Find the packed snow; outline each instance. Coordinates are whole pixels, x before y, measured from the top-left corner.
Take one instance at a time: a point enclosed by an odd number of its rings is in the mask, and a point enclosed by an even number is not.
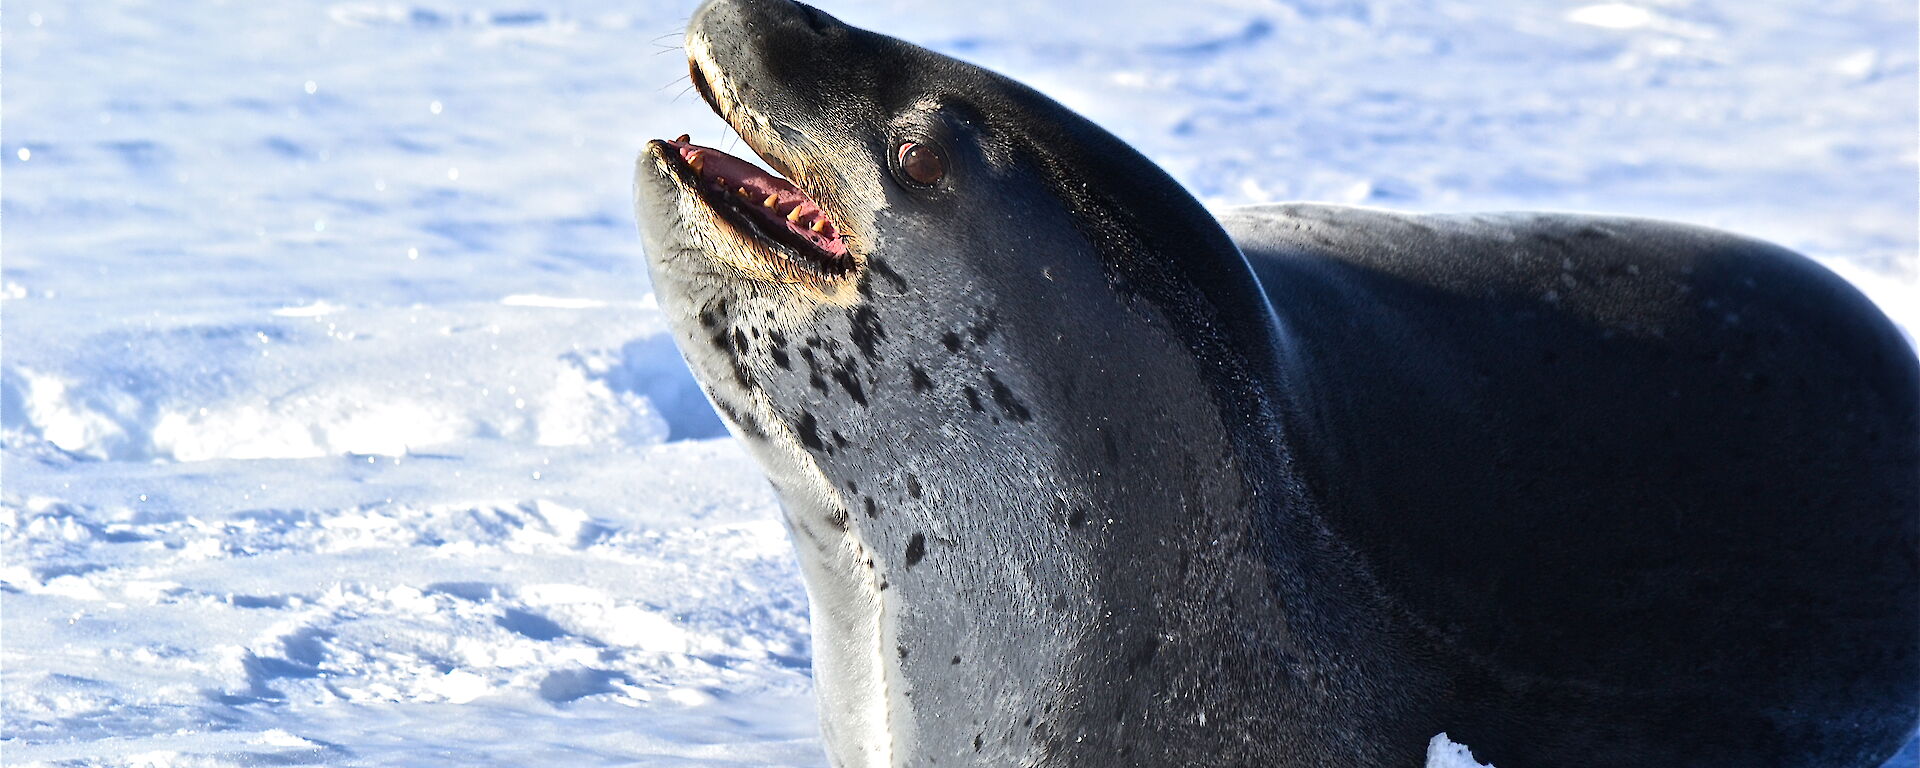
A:
[[[424,5],[311,1],[160,3],[15,0],[0,8],[0,72],[4,72],[0,402],[0,753],[7,765],[822,765],[811,692],[805,595],[767,485],[711,413],[664,332],[629,214],[632,159],[646,139],[681,134],[737,150],[722,123],[688,92],[678,37],[692,0],[430,0]],[[1874,0],[1558,2],[1542,0],[1253,0],[923,3],[847,0],[825,10],[1017,76],[1117,131],[1214,205],[1308,198],[1419,210],[1566,209],[1658,216],[1735,229],[1806,251],[1859,285],[1909,329],[1920,328],[1915,4]],[[1478,766],[1467,750],[1436,735],[1432,766]],[[1894,764],[1920,765],[1913,744]]]

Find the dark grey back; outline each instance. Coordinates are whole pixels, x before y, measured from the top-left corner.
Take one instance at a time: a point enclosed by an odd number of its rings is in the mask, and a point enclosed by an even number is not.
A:
[[[1765,243],[1701,228],[1636,219],[1546,214],[1419,216],[1331,206],[1282,205],[1233,210],[1221,217],[1266,289],[1290,351],[1289,455],[1326,525],[1366,559],[1379,585],[1429,637],[1454,677],[1438,726],[1503,767],[1585,764],[1706,765],[1879,765],[1912,732],[1920,680],[1920,379],[1909,343],[1861,293],[1808,259]]]

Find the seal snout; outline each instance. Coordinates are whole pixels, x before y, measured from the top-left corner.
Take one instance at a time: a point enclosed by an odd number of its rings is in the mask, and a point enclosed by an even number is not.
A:
[[[840,24],[831,17],[787,0],[709,0],[695,14],[687,30],[689,81],[702,100],[736,131],[763,164],[691,142],[688,136],[656,142],[652,149],[665,175],[677,181],[685,205],[710,215],[687,220],[702,236],[691,238],[718,260],[742,269],[747,275],[787,283],[808,283],[822,288],[854,271],[859,266],[843,216],[828,214],[834,208],[837,176],[831,171],[822,147],[811,146],[808,135],[770,117],[756,102],[763,89],[777,89],[778,82],[764,70],[762,44],[769,36],[799,41],[814,40]]]
[[[794,2],[789,4],[794,7],[808,27],[817,34],[825,34],[835,27],[839,25],[838,20],[805,3]]]
[[[825,35],[845,27],[838,19],[810,5],[790,0],[707,0],[692,16],[689,26],[689,32],[719,24],[743,27],[759,27],[785,25],[800,27],[816,35]]]

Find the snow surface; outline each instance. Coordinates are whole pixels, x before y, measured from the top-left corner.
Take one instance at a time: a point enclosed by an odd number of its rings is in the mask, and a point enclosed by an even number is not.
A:
[[[491,4],[12,1],[0,9],[4,85],[0,399],[0,713],[0,759],[11,765],[822,765],[809,682],[805,597],[766,484],[709,411],[672,347],[648,286],[630,213],[630,163],[645,139],[688,132],[710,142],[727,132],[687,90],[677,36],[692,0],[496,0]],[[827,10],[1018,76],[1119,132],[1215,205],[1307,198],[1422,210],[1581,209],[1682,219],[1763,236],[1814,255],[1864,288],[1909,329],[1920,327],[1915,4],[1896,1],[1256,0],[920,3],[849,0]],[[1437,738],[1434,765],[1475,765]]]

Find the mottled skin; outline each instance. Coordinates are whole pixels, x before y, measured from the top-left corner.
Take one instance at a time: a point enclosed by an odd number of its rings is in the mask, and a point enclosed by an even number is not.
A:
[[[686,194],[657,143],[641,159],[635,183],[655,286],[696,376],[780,493],[813,602],[816,666],[828,752],[835,766],[1414,766],[1441,730],[1502,767],[1598,765],[1878,766],[1912,730],[1920,671],[1920,377],[1910,348],[1863,296],[1803,258],[1766,244],[1680,224],[1575,216],[1422,217],[1315,205],[1241,209],[1217,221],[1164,173],[1101,129],[1016,82],[780,0],[714,0],[694,15],[687,42],[705,94],[759,153],[806,188],[852,239],[859,266],[843,277],[780,282],[737,269],[757,254]],[[943,146],[949,171],[931,190],[898,183],[888,160],[900,138]]]

